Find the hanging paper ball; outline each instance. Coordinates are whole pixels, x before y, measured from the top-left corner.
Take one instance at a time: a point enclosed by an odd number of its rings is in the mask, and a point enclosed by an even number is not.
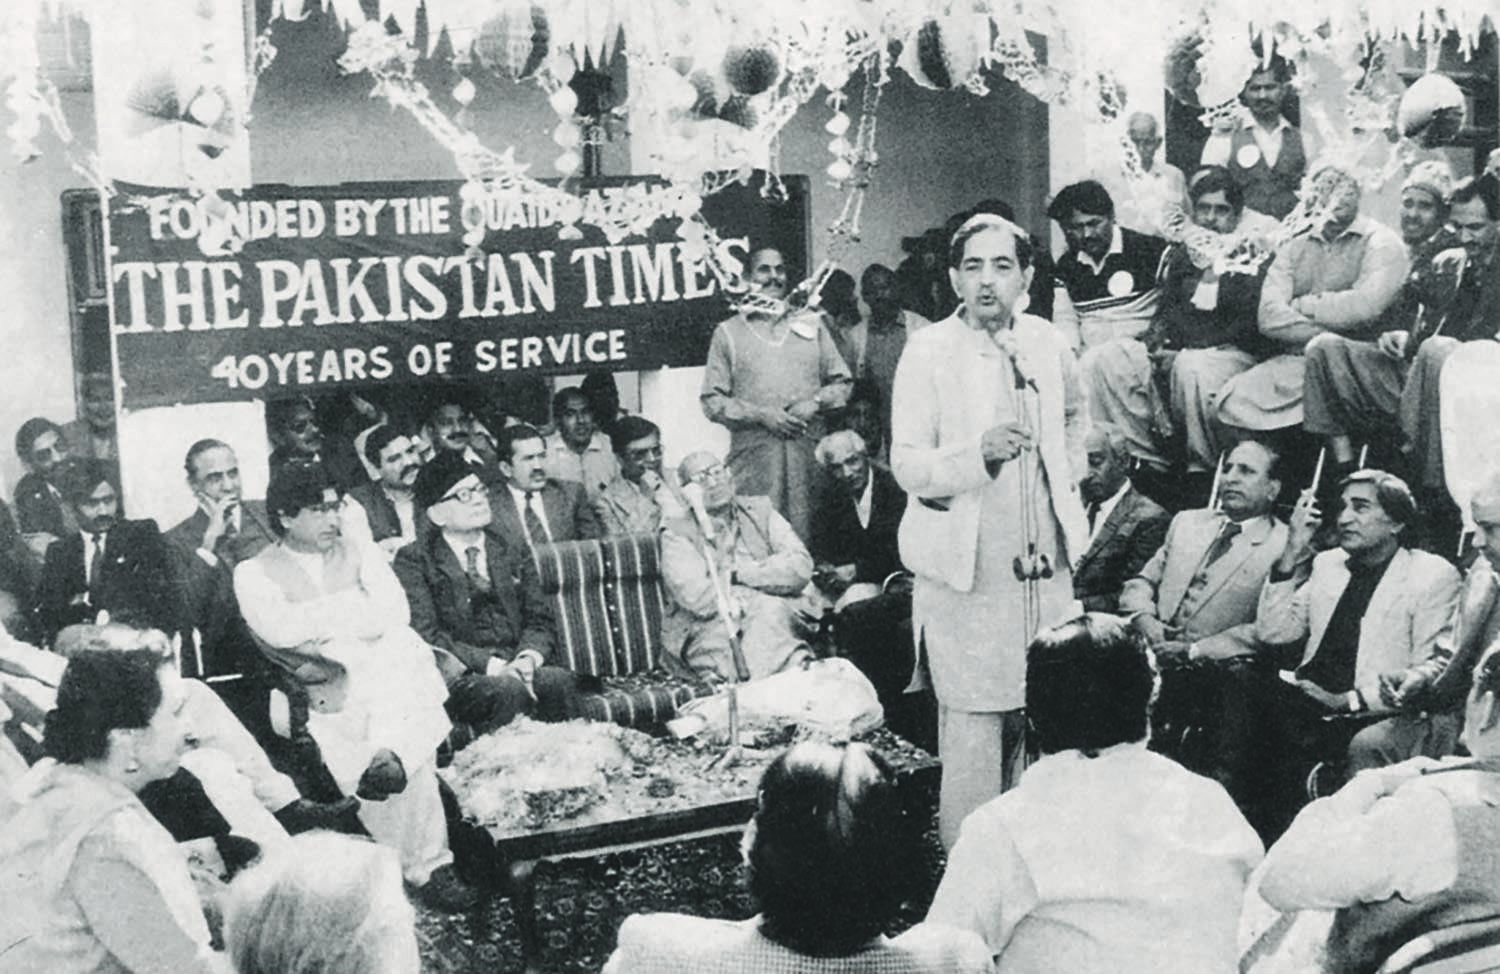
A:
[[[844,157],[853,153],[853,145],[846,139],[841,136],[830,141],[828,145],[828,151],[833,155],[837,157]]]
[[[748,98],[737,95],[726,100],[718,115],[720,119],[745,129],[753,129],[758,121],[758,114],[750,103]]]
[[[580,144],[581,136],[578,126],[572,122],[565,120],[558,125],[552,134],[553,142],[565,149],[574,149]]]
[[[205,127],[211,127],[222,119],[228,107],[226,99],[212,88],[203,88],[190,101],[186,110],[187,118]]]
[[[852,176],[853,172],[852,166],[846,160],[840,159],[831,163],[826,170],[828,176],[836,182],[843,182],[847,180]]]
[[[723,62],[723,73],[730,86],[739,94],[749,96],[761,94],[775,85],[780,75],[780,60],[774,49],[764,45],[730,47],[725,54]]]
[[[849,130],[851,123],[851,119],[846,113],[839,111],[834,114],[825,125],[825,131],[829,134],[835,136],[842,136]]]
[[[898,63],[917,83],[925,87],[939,89],[952,89],[963,85],[980,70],[991,44],[991,26],[987,15],[964,15],[960,14],[926,21],[905,43]]]
[[[558,80],[565,83],[570,80],[577,69],[577,65],[572,55],[564,51],[556,51],[546,61],[546,70]]]
[[[578,169],[582,162],[581,157],[577,152],[570,149],[561,154],[554,162],[554,167],[561,175],[570,175]]]
[[[1441,74],[1432,73],[1421,76],[1409,87],[1400,100],[1397,117],[1398,128],[1402,135],[1415,140],[1425,147],[1433,147],[1451,142],[1464,125],[1466,112],[1465,98],[1461,89],[1451,78]]]
[[[572,88],[565,85],[552,92],[549,96],[549,104],[558,115],[565,117],[571,117],[578,106],[578,97]]]
[[[468,78],[463,78],[456,84],[451,93],[454,100],[461,106],[467,106],[476,98],[477,91],[473,81]]]

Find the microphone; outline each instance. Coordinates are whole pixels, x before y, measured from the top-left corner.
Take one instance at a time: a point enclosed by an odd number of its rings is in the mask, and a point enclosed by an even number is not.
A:
[[[687,501],[701,530],[707,539],[711,541],[715,540],[715,532],[712,520],[707,511],[705,504],[702,486],[694,481],[690,481],[682,487],[682,494]]]

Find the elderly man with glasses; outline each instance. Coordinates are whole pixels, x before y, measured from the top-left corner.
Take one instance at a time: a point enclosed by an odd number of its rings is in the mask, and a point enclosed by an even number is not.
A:
[[[684,458],[677,472],[692,513],[665,519],[662,540],[662,573],[669,594],[690,619],[688,636],[682,650],[682,661],[707,679],[742,680],[766,676],[800,664],[812,656],[804,637],[810,630],[800,599],[813,574],[813,559],[787,520],[774,510],[768,497],[736,495],[734,475],[716,455],[699,451]]]

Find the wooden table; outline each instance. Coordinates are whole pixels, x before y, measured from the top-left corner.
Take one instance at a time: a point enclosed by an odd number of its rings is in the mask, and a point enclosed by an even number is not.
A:
[[[508,880],[508,890],[513,900],[526,972],[539,972],[541,945],[536,926],[534,870],[539,862],[595,857],[661,845],[742,832],[754,814],[756,802],[755,785],[749,784],[744,791],[716,800],[648,814],[594,815],[579,822],[561,821],[536,830],[507,825],[487,827],[496,862]],[[904,783],[935,775],[939,766],[938,759],[882,728],[864,739],[888,758]]]

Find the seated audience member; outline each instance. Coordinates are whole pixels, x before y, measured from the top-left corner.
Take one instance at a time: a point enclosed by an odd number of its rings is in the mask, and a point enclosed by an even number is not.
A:
[[[1256,730],[1244,683],[1254,678],[1256,609],[1263,584],[1284,543],[1287,528],[1273,517],[1273,508],[1282,486],[1281,457],[1270,445],[1246,439],[1227,454],[1221,477],[1218,509],[1185,510],[1172,518],[1162,545],[1136,576],[1126,582],[1119,598],[1119,613],[1129,616],[1165,668],[1163,694],[1154,714],[1153,746],[1223,784],[1244,808],[1255,801],[1251,747]],[[1194,738],[1204,746],[1190,754],[1183,745]],[[1198,659],[1206,662],[1188,668],[1180,664]]]
[[[410,603],[412,628],[431,646],[449,692],[446,707],[451,718],[484,734],[511,721],[521,713],[549,720],[566,719],[577,679],[569,670],[546,665],[554,646],[552,612],[542,596],[529,550],[506,540],[494,527],[488,491],[475,468],[453,453],[443,453],[422,469],[415,486],[416,502],[434,528],[397,553],[393,567]]]
[[[1494,478],[1471,499],[1472,518],[1476,526],[1474,541],[1480,555],[1466,572],[1452,628],[1439,634],[1431,656],[1404,669],[1379,675],[1381,703],[1397,713],[1357,733],[1349,748],[1350,772],[1397,763],[1416,756],[1441,757],[1452,753],[1461,729],[1462,709],[1473,667],[1480,655],[1500,637],[1500,575],[1500,478]]]
[[[327,471],[328,475],[342,490],[369,481],[369,476],[348,439],[330,437],[320,421],[312,400],[305,396],[296,396],[290,399],[272,400],[266,406],[267,432],[274,449],[268,461],[272,476],[287,465],[307,466],[317,464]]]
[[[1304,419],[1303,398],[1304,350],[1316,336],[1332,333],[1356,337],[1374,337],[1383,315],[1395,299],[1407,274],[1407,253],[1399,237],[1388,228],[1360,215],[1361,187],[1356,177],[1342,167],[1324,166],[1311,180],[1311,198],[1302,202],[1311,218],[1320,222],[1282,244],[1270,264],[1261,292],[1258,316],[1260,333],[1277,346],[1278,353],[1227,380],[1220,390],[1216,417],[1223,425],[1243,430],[1265,431],[1300,425]]]
[[[82,377],[83,406],[80,417],[63,428],[72,456],[118,463],[115,405],[113,381],[109,373],[91,372]]]
[[[1068,301],[1059,303],[1057,324],[1067,330],[1076,319],[1075,347],[1082,347],[1080,364],[1093,418],[1120,428],[1135,458],[1158,467],[1165,463],[1158,441],[1165,409],[1151,381],[1151,367],[1143,338],[1155,314],[1159,293],[1157,284],[1168,242],[1116,226],[1113,202],[1104,187],[1091,179],[1062,188],[1049,206],[1047,215],[1060,225],[1068,248],[1056,263],[1055,275]]]
[[[236,878],[228,891],[224,911],[225,948],[237,974],[418,974],[421,968],[413,911],[402,890],[399,864],[388,850],[362,839],[316,832],[296,838]]]
[[[1433,254],[1456,243],[1456,239],[1446,228],[1454,179],[1450,165],[1439,159],[1428,159],[1414,165],[1402,184],[1398,229],[1410,256],[1413,269],[1430,259]]]
[[[620,476],[608,483],[594,500],[593,508],[606,536],[657,534],[665,518],[683,516],[688,508],[674,479],[662,477],[663,451],[659,426],[642,417],[627,414],[616,421],[610,434],[612,448],[618,460]]]
[[[667,521],[662,537],[662,578],[668,594],[689,616],[689,632],[681,653],[682,662],[710,679],[743,680],[770,675],[808,660],[811,656],[803,635],[807,623],[797,601],[812,577],[813,560],[787,520],[775,511],[766,497],[737,497],[734,474],[715,455],[700,451],[687,456],[678,467],[679,480],[695,511]],[[741,635],[738,648],[730,637],[730,627]]]
[[[496,528],[512,550],[524,551],[546,544],[603,537],[605,532],[588,500],[586,491],[580,482],[551,479],[546,472],[547,450],[543,435],[531,425],[517,424],[504,428],[498,442],[500,481],[491,502]]]
[[[196,634],[183,651],[183,675],[212,680],[211,685],[253,733],[260,737],[268,731],[267,688],[262,657],[242,618],[233,591],[234,568],[276,541],[263,501],[244,500],[238,457],[230,446],[213,438],[192,443],[184,460],[187,482],[197,506],[193,514],[164,534],[173,569],[172,574],[179,587],[183,628]]]
[[[1304,492],[1293,512],[1285,545],[1264,586],[1257,611],[1256,636],[1264,644],[1284,646],[1306,642],[1292,683],[1275,682],[1270,689],[1264,734],[1277,766],[1269,791],[1284,813],[1296,810],[1309,766],[1325,756],[1342,765],[1353,723],[1332,724],[1322,719],[1332,715],[1384,715],[1394,711],[1381,692],[1381,677],[1427,659],[1442,640],[1449,639],[1462,581],[1453,566],[1435,554],[1407,549],[1401,539],[1416,518],[1416,506],[1405,482],[1383,471],[1361,469],[1341,484],[1342,506],[1337,518],[1339,548],[1314,554],[1313,539],[1321,518],[1311,492]]]
[[[1158,504],[1139,492],[1129,479],[1131,460],[1126,439],[1110,426],[1096,425],[1085,438],[1088,471],[1080,483],[1080,492],[1088,518],[1089,544],[1075,563],[1072,574],[1074,594],[1086,611],[1117,612],[1124,582],[1137,575],[1159,550],[1167,531],[1169,516]]]
[[[1414,447],[1420,461],[1439,445],[1437,379],[1448,353],[1458,342],[1496,337],[1500,319],[1494,309],[1500,298],[1500,275],[1495,272],[1500,208],[1500,180],[1470,178],[1453,187],[1446,214],[1457,236],[1441,238],[1454,246],[1434,252],[1417,251],[1423,262],[1414,264],[1393,312],[1404,313],[1404,320],[1386,320],[1391,327],[1372,342],[1368,336],[1319,335],[1308,346],[1306,371],[1307,431],[1327,437],[1336,475],[1355,468],[1355,437],[1378,442],[1399,426],[1406,445]],[[1409,187],[1403,194],[1403,202],[1417,192]]]
[[[1025,771],[1017,787],[973,811],[965,820],[926,919],[976,932],[986,940],[999,972],[1065,971],[1076,974],[1134,971],[1229,974],[1238,970],[1236,934],[1247,878],[1262,856],[1261,843],[1222,788],[1145,747],[1156,679],[1150,651],[1120,618],[1092,613],[1039,634],[1027,651],[1026,714],[1042,757]]]
[[[987,950],[973,933],[922,923],[891,939],[881,933],[894,922],[904,901],[915,894],[921,833],[903,807],[892,771],[880,755],[862,744],[834,745],[806,741],[777,756],[765,770],[758,792],[758,807],[743,844],[747,885],[759,912],[749,920],[735,921],[670,914],[633,915],[620,926],[617,949],[604,967],[605,974],[643,974],[672,971],[783,972],[790,974],[864,970],[904,974],[980,974],[993,970]]]
[[[381,425],[371,431],[365,441],[365,456],[377,472],[377,479],[350,489],[348,496],[358,503],[368,523],[372,539],[391,556],[421,535],[427,525],[425,517],[413,500],[413,486],[422,468],[422,461],[416,440],[391,425]]]
[[[469,462],[480,466],[486,470],[486,480],[493,479],[497,474],[495,469],[496,455],[494,442],[489,431],[485,430],[468,407],[456,394],[445,391],[433,400],[424,425],[424,433],[433,450],[457,452]]]
[[[1267,902],[1282,911],[1335,909],[1321,969],[1332,974],[1373,974],[1402,945],[1422,935],[1467,922],[1500,918],[1500,864],[1493,853],[1500,847],[1500,772],[1500,654],[1488,652],[1475,671],[1465,710],[1463,740],[1472,758],[1416,758],[1398,765],[1360,773],[1336,793],[1307,805],[1268,854],[1258,890]],[[1459,966],[1453,970],[1478,971],[1478,966]]]
[[[453,873],[436,773],[436,750],[451,729],[443,706],[448,694],[429,647],[410,629],[408,599],[381,551],[371,544],[357,545],[339,534],[341,496],[321,467],[286,466],[268,486],[266,506],[279,541],[235,568],[234,587],[244,618],[267,656],[307,689],[309,700],[308,730],[318,744],[326,767],[343,793],[360,797],[359,818],[377,840],[397,850],[404,875],[433,905],[443,909],[467,908],[476,897]]]
[[[583,486],[589,499],[594,500],[606,485],[619,477],[619,467],[607,435],[599,430],[587,395],[578,386],[558,390],[552,401],[552,418],[556,432],[546,440],[547,451],[545,468],[547,476],[555,480],[577,483]]]
[[[58,485],[78,530],[49,547],[37,589],[35,613],[37,633],[48,646],[61,628],[76,622],[94,622],[101,611],[122,616],[168,632],[178,632],[181,624],[180,605],[166,547],[155,521],[120,519],[115,467],[101,460],[83,460],[69,466]]]
[[[846,429],[858,434],[865,443],[867,453],[873,465],[881,469],[889,470],[890,417],[889,412],[889,402],[873,379],[861,378],[851,384],[849,398],[839,415],[838,429]]]
[[[611,437],[614,423],[630,413],[621,407],[619,390],[613,373],[607,369],[597,369],[585,374],[579,387],[588,398],[593,415],[601,431]]]
[[[1135,151],[1134,166],[1127,167],[1122,157],[1112,171],[1099,174],[1117,205],[1118,221],[1122,227],[1152,236],[1165,237],[1169,225],[1184,211],[1191,212],[1186,179],[1181,169],[1156,157],[1163,143],[1157,119],[1148,112],[1133,112],[1126,121],[1126,138]]]
[[[0,798],[0,966],[7,971],[90,974],[101,971],[164,974],[223,971],[211,952],[209,931],[193,880],[172,836],[147,811],[137,796],[150,783],[172,777],[187,746],[180,680],[155,652],[141,650],[129,652],[83,652],[69,661],[45,725],[43,758]]]
[[[16,454],[29,471],[16,484],[13,496],[18,527],[22,535],[44,535],[35,546],[39,554],[54,540],[72,534],[77,528],[55,482],[70,458],[70,449],[61,426],[45,418],[35,417],[24,422],[18,430],[15,439]]]
[[[1160,302],[1146,341],[1159,375],[1165,370],[1172,418],[1181,433],[1189,472],[1214,469],[1225,445],[1215,419],[1218,394],[1224,383],[1274,352],[1274,346],[1259,333],[1257,317],[1262,277],[1241,271],[1218,272],[1213,265],[1198,266],[1210,248],[1252,260],[1263,245],[1244,219],[1246,212],[1239,187],[1222,167],[1209,167],[1195,174],[1189,190],[1193,226],[1184,242],[1173,246],[1167,254],[1161,284]]]

